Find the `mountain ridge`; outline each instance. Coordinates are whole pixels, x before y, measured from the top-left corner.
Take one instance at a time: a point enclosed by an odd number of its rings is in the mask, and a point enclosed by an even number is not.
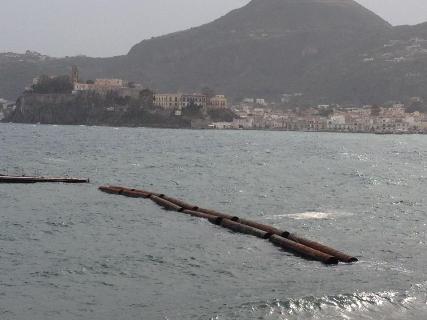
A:
[[[35,62],[30,65],[32,71],[22,72],[26,64],[14,61],[15,67],[5,67],[0,56],[0,73],[6,70],[11,77],[17,73],[20,77],[17,82],[0,80],[0,96],[5,92],[18,92],[10,89],[23,81],[24,77],[34,76],[38,73],[66,73],[71,64],[78,64],[85,79],[97,77],[120,77],[135,81],[141,81],[149,87],[162,91],[194,91],[204,86],[209,86],[236,99],[251,96],[275,98],[282,93],[303,92],[307,103],[325,102],[336,103],[360,103],[396,99],[394,92],[398,84],[394,83],[388,87],[379,84],[397,76],[406,68],[412,73],[414,63],[424,65],[424,57],[421,48],[415,58],[401,49],[391,52],[382,52],[383,47],[396,37],[404,42],[418,36],[427,39],[427,23],[414,26],[392,27],[389,23],[356,2],[351,0],[253,0],[248,4],[202,26],[142,41],[132,47],[127,55],[109,58],[98,58],[76,57]],[[403,99],[413,94],[421,94],[421,88],[427,80],[422,67],[417,84],[401,83],[399,90]],[[389,60],[397,59],[400,53],[408,59],[394,64],[382,61],[379,53],[393,55]],[[365,94],[366,81],[374,83],[372,87],[380,87],[379,91]]]

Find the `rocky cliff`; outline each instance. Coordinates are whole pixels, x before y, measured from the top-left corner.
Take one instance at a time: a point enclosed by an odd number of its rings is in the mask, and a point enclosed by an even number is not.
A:
[[[165,110],[153,107],[136,107],[125,104],[120,105],[112,103],[106,99],[101,97],[90,95],[56,94],[25,94],[18,99],[16,111],[3,121],[9,122],[26,123],[57,124],[72,125],[100,125],[123,126],[139,126],[158,127],[181,128],[191,128],[191,119],[174,116],[172,113]]]

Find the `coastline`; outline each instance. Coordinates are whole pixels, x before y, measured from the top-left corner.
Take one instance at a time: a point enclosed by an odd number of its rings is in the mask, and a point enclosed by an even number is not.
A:
[[[394,133],[367,132],[365,131],[344,131],[322,130],[317,131],[313,130],[290,130],[266,128],[226,128],[224,129],[204,127],[184,127],[161,125],[139,125],[119,124],[97,123],[89,124],[85,123],[79,124],[51,123],[18,122],[3,121],[3,119],[0,124],[7,124],[14,125],[12,124],[39,126],[37,125],[46,126],[73,126],[88,127],[125,128],[133,129],[136,128],[162,129],[175,130],[188,130],[219,131],[241,131],[274,132],[289,132],[312,133],[348,134],[360,134],[384,136],[419,135],[426,135],[427,132],[416,132]]]

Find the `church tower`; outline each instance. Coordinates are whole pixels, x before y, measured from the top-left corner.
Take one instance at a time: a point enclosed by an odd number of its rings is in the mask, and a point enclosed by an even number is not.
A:
[[[72,84],[79,83],[79,71],[77,66],[75,65],[72,66],[71,77],[71,82],[74,83]]]

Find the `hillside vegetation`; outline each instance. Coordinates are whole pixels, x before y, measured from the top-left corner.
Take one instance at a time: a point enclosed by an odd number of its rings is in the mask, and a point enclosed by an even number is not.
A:
[[[16,98],[33,77],[39,74],[67,74],[72,63],[78,65],[85,80],[100,77],[118,77],[141,82],[153,89],[161,91],[196,91],[206,85],[233,98],[254,97],[276,98],[283,93],[303,93],[303,103],[382,103],[392,100],[403,100],[415,96],[427,98],[427,25],[393,27],[375,14],[351,0],[253,0],[247,5],[203,26],[143,41],[133,47],[127,55],[118,57],[99,59],[84,57],[57,59],[29,54],[24,55],[0,54],[0,96],[7,98]]]

